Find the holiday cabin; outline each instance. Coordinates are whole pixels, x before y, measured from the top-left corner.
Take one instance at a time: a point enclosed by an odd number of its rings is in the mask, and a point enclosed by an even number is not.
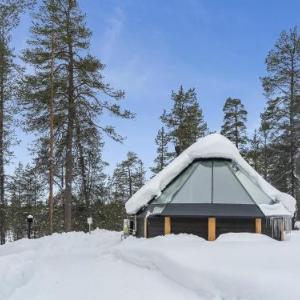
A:
[[[173,234],[186,233],[193,234],[211,241],[216,239],[221,234],[232,232],[262,233],[278,240],[283,240],[288,237],[292,227],[292,219],[295,212],[296,202],[294,198],[277,190],[263,179],[241,156],[236,147],[226,138],[219,134],[212,134],[200,139],[183,152],[164,169],[141,188],[126,204],[126,210],[129,216],[129,232],[135,236],[148,238],[173,233]]]

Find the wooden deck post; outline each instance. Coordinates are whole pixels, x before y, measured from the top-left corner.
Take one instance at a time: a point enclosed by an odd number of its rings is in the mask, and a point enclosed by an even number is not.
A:
[[[172,233],[171,232],[171,217],[165,217],[164,220],[164,235]]]
[[[208,241],[214,241],[216,238],[216,219],[217,218],[211,217],[209,218],[208,219]]]
[[[147,238],[148,236],[148,227],[147,229],[148,225],[148,216],[145,216],[144,221],[144,238]]]
[[[255,221],[255,232],[260,234],[262,231],[262,225],[261,218],[256,218]]]

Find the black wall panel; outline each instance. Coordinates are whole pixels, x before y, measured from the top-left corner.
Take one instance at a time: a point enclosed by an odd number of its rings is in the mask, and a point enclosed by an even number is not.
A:
[[[229,218],[223,219],[217,218],[216,223],[216,235],[217,237],[222,234],[227,233],[233,232],[234,233],[242,232],[255,233],[255,220],[254,218],[246,219],[239,219]]]
[[[179,217],[177,218],[171,218],[171,229],[172,233],[177,234],[182,233],[193,234],[204,238],[207,239],[208,235],[208,219],[206,218],[183,218]]]

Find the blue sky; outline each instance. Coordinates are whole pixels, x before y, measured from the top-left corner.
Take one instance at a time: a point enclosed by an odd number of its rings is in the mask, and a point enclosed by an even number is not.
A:
[[[154,138],[161,125],[159,117],[163,110],[170,108],[170,92],[177,89],[181,83],[184,88],[196,87],[200,105],[210,129],[219,131],[223,117],[222,108],[225,100],[228,96],[241,98],[248,111],[248,128],[250,133],[259,125],[259,115],[263,109],[265,101],[259,78],[265,74],[264,60],[268,52],[273,46],[281,31],[300,24],[300,1],[281,1],[229,0],[225,1],[179,0],[79,0],[80,5],[87,16],[87,24],[92,31],[91,52],[100,58],[107,66],[104,72],[106,79],[112,86],[126,90],[126,98],[123,102],[124,107],[129,108],[137,114],[136,120],[117,120],[108,115],[103,116],[101,122],[115,125],[120,133],[128,138],[123,144],[118,144],[107,139],[103,155],[104,159],[110,163],[109,172],[114,168],[116,163],[124,159],[129,150],[135,151],[145,163],[146,169],[150,167],[155,156]],[[13,45],[17,52],[25,47],[30,23],[29,17],[24,17],[18,29],[14,32]],[[15,149],[15,161],[29,162],[31,158],[27,149],[33,137],[18,130],[18,135],[23,142]]]

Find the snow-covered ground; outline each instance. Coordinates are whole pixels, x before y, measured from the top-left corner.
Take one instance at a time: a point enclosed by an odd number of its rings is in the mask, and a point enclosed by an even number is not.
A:
[[[97,230],[90,235],[82,233],[59,234],[35,240],[22,240],[0,246],[0,300],[71,300],[150,299],[188,300],[193,299],[300,299],[300,231],[293,232],[291,241],[283,242],[275,241],[263,235],[247,234],[225,234],[213,243],[191,235],[173,235],[148,239],[127,238],[124,242],[119,238],[121,233]]]

